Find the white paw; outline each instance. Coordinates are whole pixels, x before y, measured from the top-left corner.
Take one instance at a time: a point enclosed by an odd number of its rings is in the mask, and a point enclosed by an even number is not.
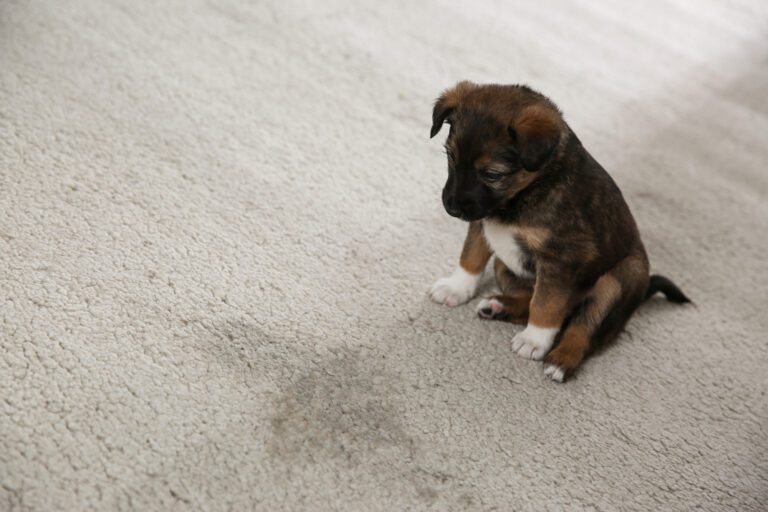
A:
[[[467,302],[474,296],[480,275],[471,275],[459,266],[451,276],[439,279],[432,287],[430,293],[432,300],[438,303],[453,307]]]
[[[555,328],[542,328],[529,324],[526,328],[515,336],[512,341],[512,348],[519,356],[530,359],[539,360],[543,359],[552,346],[555,337],[559,329]]]
[[[559,366],[551,364],[547,364],[544,368],[544,372],[545,376],[546,376],[554,381],[562,383],[564,379],[565,373],[564,369]]]
[[[497,315],[502,311],[504,307],[502,303],[498,300],[494,298],[484,298],[479,301],[476,307],[476,311],[480,317],[490,319]]]

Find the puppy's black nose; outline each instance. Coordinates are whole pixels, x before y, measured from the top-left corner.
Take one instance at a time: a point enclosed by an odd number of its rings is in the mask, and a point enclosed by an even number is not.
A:
[[[445,207],[446,212],[450,215],[454,217],[460,218],[462,216],[462,212],[458,209],[450,206],[448,205],[444,205]]]

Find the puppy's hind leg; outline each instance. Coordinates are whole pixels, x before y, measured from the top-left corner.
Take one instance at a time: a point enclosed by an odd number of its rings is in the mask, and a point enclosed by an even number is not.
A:
[[[579,366],[586,355],[599,344],[611,341],[619,335],[632,314],[642,301],[648,282],[648,264],[644,256],[631,256],[626,258],[610,271],[599,278],[582,303],[576,309],[563,333],[559,344],[545,357],[544,368],[545,375],[555,381],[561,382]]]
[[[476,311],[481,318],[487,319],[500,320],[523,325],[527,325],[530,304],[533,293],[533,281],[516,276],[502,261],[496,258],[494,266],[497,283],[501,292],[481,300],[478,304]]]

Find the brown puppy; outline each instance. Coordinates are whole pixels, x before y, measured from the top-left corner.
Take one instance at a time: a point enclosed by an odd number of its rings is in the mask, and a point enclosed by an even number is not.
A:
[[[615,338],[642,301],[659,290],[675,303],[690,301],[668,278],[649,275],[649,262],[636,225],[621,192],[606,171],[589,155],[551,100],[525,86],[481,85],[463,81],[442,94],[434,106],[431,136],[437,135],[445,121],[451,126],[445,145],[449,175],[441,197],[448,214],[470,222],[458,268],[451,276],[437,281],[430,292],[434,301],[454,307],[474,297],[478,280],[491,256],[495,254],[495,274],[502,293],[481,301],[477,313],[484,318],[500,319],[527,325],[513,340],[513,350],[525,358],[545,359],[545,375],[561,383],[596,345]]]

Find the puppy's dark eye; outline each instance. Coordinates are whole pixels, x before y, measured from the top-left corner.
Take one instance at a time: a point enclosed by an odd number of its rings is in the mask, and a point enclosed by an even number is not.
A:
[[[504,176],[503,173],[489,169],[485,169],[480,172],[480,174],[483,180],[491,183],[499,181]]]

